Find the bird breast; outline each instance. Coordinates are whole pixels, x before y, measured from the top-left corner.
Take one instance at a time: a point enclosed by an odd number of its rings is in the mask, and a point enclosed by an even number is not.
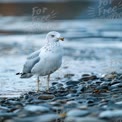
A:
[[[40,56],[40,60],[37,66],[35,66],[34,71],[35,73],[41,75],[39,76],[43,76],[53,73],[55,71],[61,66],[62,62],[62,55],[63,55],[62,51],[62,47],[60,46],[57,46],[53,47],[45,47],[47,48],[43,47],[42,49],[39,56]]]

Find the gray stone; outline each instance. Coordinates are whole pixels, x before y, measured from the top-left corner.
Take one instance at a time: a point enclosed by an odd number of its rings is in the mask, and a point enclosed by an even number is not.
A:
[[[112,85],[111,88],[115,88],[122,87],[122,83],[119,83]]]
[[[107,86],[111,83],[107,82],[103,82],[99,85],[102,86]]]
[[[122,105],[122,101],[118,101],[120,102],[116,102],[115,104],[120,105]]]
[[[99,80],[96,80],[92,81],[92,84],[96,84],[104,82],[102,81],[98,79]]]
[[[20,118],[16,118],[15,117],[14,122],[32,122],[36,121],[37,122],[54,122],[58,121],[59,117],[58,115],[54,114],[43,114],[45,115],[31,117]]]
[[[5,118],[13,117],[17,115],[16,113],[0,113],[0,117],[7,117]]]
[[[59,117],[57,114],[47,114],[43,115],[37,118],[37,122],[54,122],[58,121]]]
[[[113,73],[108,74],[107,73],[104,77],[105,80],[112,80],[117,77],[117,73],[115,72],[111,72]]]
[[[3,122],[15,122],[15,121],[11,119],[8,119]]]
[[[37,98],[40,99],[45,100],[49,100],[55,98],[55,96],[54,95],[44,94],[42,95],[41,95]]]
[[[109,111],[105,111],[101,113],[100,113],[99,117],[102,118],[109,118],[118,117],[122,117],[122,110],[112,110],[114,111],[107,110]]]
[[[6,107],[0,106],[0,113],[4,113],[10,110],[10,109]]]
[[[40,112],[44,113],[45,112],[49,112],[49,108],[48,108],[44,106],[32,105],[28,105],[24,107],[24,110],[28,112]]]
[[[109,83],[111,83],[111,85],[113,85],[121,82],[121,80],[113,80]]]
[[[66,122],[107,122],[105,120],[101,120],[96,118],[90,117],[82,117],[84,118],[78,117],[68,117],[63,121]]]
[[[69,111],[67,114],[67,116],[74,117],[80,117],[88,115],[90,113],[86,110],[83,110],[76,109]]]
[[[82,78],[79,80],[84,81],[94,80],[97,79],[97,76],[95,75],[82,75]]]

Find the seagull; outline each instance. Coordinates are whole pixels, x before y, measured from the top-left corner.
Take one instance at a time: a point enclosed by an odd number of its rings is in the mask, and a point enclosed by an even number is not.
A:
[[[44,46],[40,49],[34,52],[28,56],[26,61],[23,67],[22,73],[16,73],[16,75],[21,75],[20,78],[29,78],[35,75],[37,78],[37,93],[39,90],[40,76],[47,76],[47,90],[49,90],[49,87],[50,75],[56,71],[58,69],[59,69],[62,63],[63,50],[62,45],[61,47],[59,40],[64,41],[64,39],[59,32],[53,31],[49,32],[46,36],[45,42]]]

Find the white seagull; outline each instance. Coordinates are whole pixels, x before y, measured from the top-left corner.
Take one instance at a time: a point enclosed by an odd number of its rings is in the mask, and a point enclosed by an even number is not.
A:
[[[33,76],[34,75],[38,76],[37,77],[37,91],[39,91],[39,81],[40,83],[39,77],[42,76],[47,76],[47,90],[49,90],[49,88],[50,74],[51,74],[57,70],[61,66],[62,62],[63,50],[62,46],[61,46],[59,41],[62,40],[63,42],[64,38],[62,37],[61,37],[60,33],[59,33],[55,31],[53,31],[49,32],[46,36],[46,41],[45,39],[46,43],[45,44],[41,49],[34,52],[28,56],[26,61],[24,65],[22,73],[17,73],[17,75],[21,74],[20,78],[29,78]]]

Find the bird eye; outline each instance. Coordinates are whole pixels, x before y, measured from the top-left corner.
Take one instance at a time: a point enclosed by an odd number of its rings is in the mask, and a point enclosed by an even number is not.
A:
[[[54,35],[51,35],[51,37],[54,37]]]

